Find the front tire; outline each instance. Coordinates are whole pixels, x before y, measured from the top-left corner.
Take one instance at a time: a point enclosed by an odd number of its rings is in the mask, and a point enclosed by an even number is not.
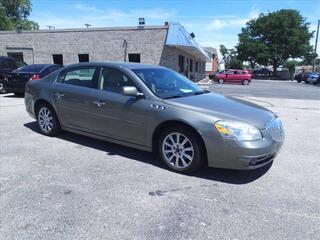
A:
[[[158,151],[162,160],[167,166],[171,170],[180,173],[189,173],[193,172],[197,170],[203,165],[205,156],[201,141],[197,135],[192,131],[187,128],[183,127],[171,127],[164,131],[161,135],[158,144]]]
[[[223,84],[224,83],[224,79],[219,79],[218,82],[219,84]]]
[[[41,104],[37,109],[37,121],[39,129],[41,132],[43,134],[47,136],[54,136],[58,134],[60,132],[61,128],[57,117],[54,111],[50,105],[48,104]]]

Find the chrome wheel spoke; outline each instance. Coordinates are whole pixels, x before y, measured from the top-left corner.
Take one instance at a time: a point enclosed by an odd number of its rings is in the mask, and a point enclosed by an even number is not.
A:
[[[182,155],[188,159],[188,160],[192,161],[193,158],[191,158],[193,157],[187,154]]]
[[[184,159],[182,155],[181,160],[183,167],[186,167],[187,165],[187,164]]]
[[[42,107],[39,112],[38,121],[39,121],[39,125],[42,131],[47,133],[51,131],[53,127],[53,116],[51,112],[48,108],[44,107]]]
[[[167,162],[175,168],[186,168],[192,163],[194,155],[194,149],[192,144],[190,140],[184,135],[180,133],[176,132],[175,133],[171,133],[165,137],[163,142],[162,145],[162,153],[165,161]]]

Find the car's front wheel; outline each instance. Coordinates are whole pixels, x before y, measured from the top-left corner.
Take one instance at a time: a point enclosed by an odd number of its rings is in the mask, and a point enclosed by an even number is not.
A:
[[[244,85],[249,85],[250,81],[249,83],[249,80],[245,80],[241,83]]]
[[[224,79],[219,79],[218,82],[219,84],[223,84],[224,83]]]
[[[183,173],[188,173],[193,172],[199,169],[203,164],[205,157],[200,138],[192,131],[187,128],[182,127],[172,127],[163,132],[160,137],[158,146],[158,150],[161,158],[168,167],[172,170],[176,172]]]
[[[47,104],[41,104],[37,109],[37,120],[38,126],[42,134],[49,136],[54,136],[59,132],[61,128],[57,117],[52,107]]]

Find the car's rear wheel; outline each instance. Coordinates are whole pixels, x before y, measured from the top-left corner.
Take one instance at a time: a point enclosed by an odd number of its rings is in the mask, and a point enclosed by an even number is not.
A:
[[[245,80],[241,83],[244,85],[249,85],[250,81],[249,83],[249,80]]]
[[[219,79],[218,82],[219,84],[223,84],[224,83],[224,79]]]
[[[44,103],[37,107],[37,120],[38,126],[42,134],[49,136],[54,136],[60,132],[61,128],[57,117],[52,107],[47,104]]]
[[[189,173],[195,171],[200,168],[203,164],[204,160],[204,152],[199,137],[192,131],[187,128],[179,128],[173,127],[168,129],[161,134],[160,139],[158,145],[158,151],[163,162],[172,170],[176,172],[183,173]]]

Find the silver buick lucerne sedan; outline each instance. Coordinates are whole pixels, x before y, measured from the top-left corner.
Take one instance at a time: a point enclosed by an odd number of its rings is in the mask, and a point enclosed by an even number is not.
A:
[[[262,107],[237,99],[227,97],[206,91],[176,72],[163,67],[142,64],[122,63],[93,62],[71,65],[58,70],[40,80],[34,81],[30,80],[26,85],[25,102],[27,112],[36,119],[40,130],[44,135],[51,136],[58,134],[61,129],[123,145],[144,150],[157,152],[166,165],[173,171],[185,173],[194,171],[205,164],[211,167],[238,169],[254,169],[270,163],[275,158],[281,147],[284,140],[284,133],[281,121],[275,114]]]

